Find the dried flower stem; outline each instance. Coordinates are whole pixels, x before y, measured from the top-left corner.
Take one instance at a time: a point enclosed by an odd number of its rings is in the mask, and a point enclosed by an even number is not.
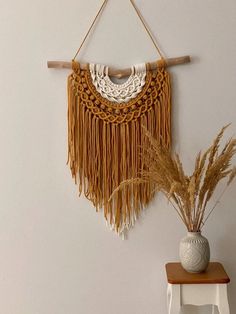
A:
[[[203,226],[210,216],[227,188],[233,181],[236,176],[236,167],[231,167],[231,162],[232,158],[236,153],[236,139],[230,138],[221,151],[219,149],[221,140],[228,125],[222,128],[214,140],[212,145],[203,153],[198,154],[195,161],[195,167],[193,173],[189,176],[185,174],[181,161],[178,154],[172,154],[170,150],[162,144],[154,139],[149,132],[145,129],[145,135],[147,139],[144,146],[141,151],[142,163],[142,168],[137,174],[136,178],[132,178],[121,183],[113,192],[110,198],[110,201],[116,193],[130,184],[140,184],[147,181],[152,186],[154,186],[156,191],[161,191],[171,204],[189,231],[200,231]],[[218,184],[222,179],[228,179],[226,186],[213,207],[207,215],[207,205],[213,194]]]
[[[221,199],[226,191],[228,187],[228,186],[227,184],[216,201],[214,205],[210,211],[207,216],[204,220],[203,222],[202,220],[202,225],[204,226],[206,222],[216,207],[219,203]]]

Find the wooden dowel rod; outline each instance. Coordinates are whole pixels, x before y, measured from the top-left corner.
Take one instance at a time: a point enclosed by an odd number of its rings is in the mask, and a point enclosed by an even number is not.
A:
[[[190,56],[181,56],[183,57],[169,58],[165,59],[166,63],[168,67],[171,66],[188,63],[191,61]],[[67,69],[71,69],[72,67],[72,62],[58,61],[48,61],[47,64],[48,68]],[[110,68],[108,74],[111,76],[120,78],[128,76],[131,74],[131,69],[125,69],[117,70],[119,69]],[[151,69],[154,70],[157,68],[157,62],[151,62],[150,65]],[[83,63],[81,64],[80,65],[81,69],[87,69],[87,64]]]

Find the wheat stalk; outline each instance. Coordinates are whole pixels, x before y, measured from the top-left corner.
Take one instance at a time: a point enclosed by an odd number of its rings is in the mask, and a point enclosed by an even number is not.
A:
[[[174,208],[188,230],[196,232],[201,230],[201,229],[212,213],[226,190],[236,177],[236,167],[231,167],[231,161],[236,152],[236,139],[230,138],[220,152],[221,141],[225,131],[229,125],[227,125],[222,128],[213,141],[212,145],[203,153],[199,152],[196,157],[194,169],[192,175],[187,175],[184,171],[182,163],[178,154],[174,154],[163,144],[154,139],[148,131],[143,126],[147,140],[144,148],[142,146],[141,155],[143,166],[136,178],[123,181],[113,192],[109,199],[110,202],[117,192],[125,188],[125,186],[132,184],[140,184],[148,182],[155,186],[155,191],[162,192]],[[228,179],[224,189],[215,203],[211,210],[207,211],[207,204],[212,197],[219,182],[224,179]]]

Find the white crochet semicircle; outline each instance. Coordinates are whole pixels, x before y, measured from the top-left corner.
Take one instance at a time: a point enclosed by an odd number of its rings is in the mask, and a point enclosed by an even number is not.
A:
[[[99,64],[95,64],[91,63],[89,66],[91,76],[93,84],[98,92],[99,92],[101,96],[113,102],[122,103],[127,102],[134,98],[141,92],[144,85],[145,85],[146,71],[146,67],[145,63],[137,64],[132,67],[132,72],[128,79],[123,84],[119,84],[113,83],[108,75],[108,70],[109,70],[108,66],[103,65]]]

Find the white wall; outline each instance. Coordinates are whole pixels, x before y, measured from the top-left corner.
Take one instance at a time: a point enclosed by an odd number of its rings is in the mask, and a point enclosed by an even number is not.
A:
[[[0,0],[0,141],[1,145],[0,162],[0,313],[7,314],[152,314],[166,313],[166,282],[164,266],[166,262],[178,260],[178,246],[180,238],[185,235],[185,230],[172,209],[161,196],[151,205],[131,232],[127,241],[123,241],[106,228],[102,214],[98,214],[87,200],[78,196],[66,164],[67,153],[66,86],[67,70],[49,70],[46,66],[46,60],[71,60],[102,0],[92,0],[51,1],[45,0]],[[135,0],[168,58],[189,54],[193,60],[191,64],[171,68],[173,79],[173,123],[175,148],[183,157],[186,167],[190,170],[195,155],[200,149],[206,147],[219,129],[230,121],[234,122],[228,135],[236,132],[235,86],[236,80],[236,0],[185,0]],[[110,0],[100,22],[81,55],[82,60],[106,63],[121,67],[144,61],[151,61],[157,58],[156,52],[131,8],[128,0]],[[229,286],[229,298],[233,314],[236,310],[236,256],[235,252],[236,238],[235,183],[228,191],[204,230],[211,244],[212,258],[223,263],[232,280]]]

